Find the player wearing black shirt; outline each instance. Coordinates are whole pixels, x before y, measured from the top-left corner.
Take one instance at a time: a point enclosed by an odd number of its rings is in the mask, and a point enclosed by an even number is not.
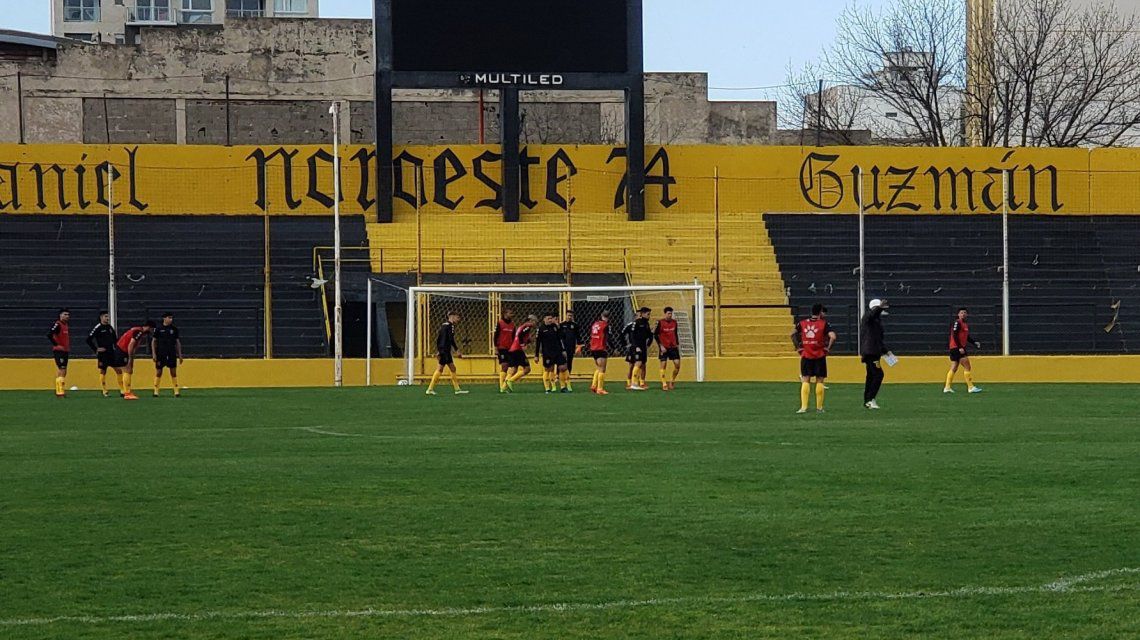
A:
[[[544,370],[543,377],[544,388],[546,393],[552,393],[559,390],[564,393],[569,392],[565,379],[567,364],[566,352],[564,348],[562,332],[553,314],[546,314],[543,319],[543,324],[537,333],[535,357],[537,362],[541,361]],[[561,377],[562,384],[558,385]]]
[[[103,397],[110,397],[106,382],[107,369],[112,368],[116,372],[120,391],[120,396],[125,395],[122,366],[126,363],[119,362],[116,357],[115,346],[118,338],[117,333],[111,324],[109,313],[104,310],[99,312],[99,322],[91,331],[85,342],[96,355],[102,393]]]
[[[436,341],[436,347],[438,358],[438,366],[432,378],[426,393],[428,395],[436,395],[435,388],[445,369],[449,370],[455,395],[463,395],[469,393],[460,387],[452,351],[459,358],[463,357],[455,338],[455,327],[460,319],[460,315],[454,311],[450,311],[447,317],[447,321],[442,324],[437,334]]]
[[[575,356],[581,351],[582,345],[582,341],[580,329],[576,323],[573,310],[566,311],[566,318],[559,326],[563,342],[563,348],[566,354],[567,360],[567,367],[563,382],[566,387],[572,391],[569,379],[573,371],[573,364]]]
[[[642,306],[637,312],[637,317],[622,330],[622,336],[625,342],[629,367],[629,374],[627,378],[627,386],[628,390],[643,391],[649,389],[645,384],[646,367],[648,356],[648,349],[654,338],[649,319],[650,309]]]
[[[155,329],[151,338],[151,352],[156,368],[153,392],[154,397],[159,397],[163,368],[169,368],[175,398],[180,397],[180,387],[177,376],[177,368],[183,361],[179,330],[173,323],[173,313],[163,313],[162,324]]]

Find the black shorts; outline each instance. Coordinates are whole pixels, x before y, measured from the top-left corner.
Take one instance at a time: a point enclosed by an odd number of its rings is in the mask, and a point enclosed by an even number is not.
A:
[[[959,362],[961,359],[970,357],[968,351],[962,353],[957,349],[949,349],[949,357],[952,362]]]
[[[508,354],[508,366],[514,368],[525,367],[529,367],[529,360],[526,351],[510,351]]]
[[[667,361],[678,361],[682,358],[678,347],[673,348],[667,349],[661,352],[659,356],[660,361],[664,362]]]
[[[109,352],[105,352],[105,354],[109,354],[107,360],[109,366],[115,368],[121,368],[126,366],[130,361],[130,357],[123,351],[116,346]]]
[[[869,364],[878,362],[882,359],[880,355],[861,355],[861,362],[865,364]]]
[[[545,369],[549,369],[555,367],[567,365],[567,358],[562,353],[558,353],[551,356],[543,355],[542,361]]]
[[[440,366],[453,365],[454,363],[454,357],[451,351],[449,351],[438,353],[438,362]]]
[[[66,369],[68,366],[69,356],[69,352],[65,351],[52,351],[53,359],[58,369]]]
[[[568,371],[572,371],[574,358],[575,358],[575,354],[573,350],[568,350],[566,353],[566,361],[565,363]]]
[[[647,362],[648,358],[648,352],[643,349],[640,352],[632,350],[627,354],[626,361],[632,364],[639,363],[643,364]]]
[[[509,349],[497,349],[497,360],[500,365],[508,365],[510,361],[510,353]]]
[[[114,348],[113,346],[107,350],[96,354],[97,366],[100,371],[105,371],[109,368],[115,368],[121,366],[116,363]]]
[[[177,369],[178,359],[176,354],[159,354],[155,356],[156,369],[159,370],[167,368],[173,371]]]
[[[596,360],[601,359],[607,359],[609,356],[608,351],[604,350],[592,350],[590,353],[591,357]]]
[[[827,364],[826,357],[817,359],[801,358],[801,377],[814,377],[818,379],[827,379]]]

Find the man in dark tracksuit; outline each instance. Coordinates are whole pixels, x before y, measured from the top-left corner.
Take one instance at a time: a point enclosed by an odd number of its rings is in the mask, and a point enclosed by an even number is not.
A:
[[[886,315],[885,310],[889,308],[888,300],[875,299],[870,302],[868,311],[861,320],[860,341],[860,351],[861,359],[866,368],[866,377],[864,395],[864,406],[869,409],[879,409],[876,398],[885,376],[879,359],[889,351],[884,342],[884,329],[882,323],[882,316]]]

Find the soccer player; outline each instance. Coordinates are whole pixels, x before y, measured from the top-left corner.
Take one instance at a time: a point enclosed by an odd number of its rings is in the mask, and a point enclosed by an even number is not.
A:
[[[567,371],[566,353],[564,349],[562,333],[554,315],[546,314],[543,319],[543,324],[539,329],[537,334],[535,356],[536,364],[541,363],[543,367],[543,382],[545,392],[549,394],[558,391],[565,393],[569,392],[566,375]]]
[[[949,348],[950,368],[945,381],[944,393],[954,393],[952,386],[953,380],[960,365],[964,370],[964,376],[968,386],[968,393],[979,393],[983,390],[974,384],[967,346],[971,345],[976,348],[981,348],[981,343],[972,339],[967,322],[969,311],[965,308],[960,308],[952,325],[950,335]]]
[[[107,368],[113,368],[116,374],[121,397],[125,395],[125,390],[121,365],[117,364],[114,351],[118,336],[110,321],[109,313],[105,310],[99,312],[99,321],[91,331],[86,341],[88,345],[96,355],[102,394],[104,398],[109,396],[106,380]]]
[[[876,410],[880,408],[876,401],[877,396],[885,376],[880,361],[882,356],[889,352],[884,341],[884,330],[881,317],[886,315],[890,305],[887,300],[874,299],[869,304],[869,312],[863,316],[860,334],[860,350],[861,360],[866,366],[866,376],[864,394],[864,407]]]
[[[637,310],[637,317],[623,328],[622,334],[625,340],[627,351],[627,361],[629,365],[629,371],[627,379],[627,390],[642,391],[649,389],[645,385],[646,366],[648,358],[648,347],[653,342],[653,336],[649,321],[650,308],[642,307]]]
[[[58,313],[57,319],[53,324],[47,336],[52,345],[52,353],[58,374],[55,379],[55,394],[58,399],[66,397],[65,381],[68,367],[70,344],[69,324],[70,312],[68,308],[61,308]]]
[[[563,349],[566,355],[566,371],[563,377],[563,385],[572,392],[573,390],[570,377],[573,372],[573,364],[575,356],[581,351],[582,347],[581,333],[578,325],[576,324],[574,312],[571,309],[566,311],[566,316],[559,326],[563,342]]]
[[[591,356],[596,364],[590,389],[597,395],[609,395],[604,389],[608,355],[608,344],[609,311],[603,311],[599,319],[591,325],[589,347]]]
[[[499,367],[498,377],[500,393],[507,393],[507,387],[506,383],[510,367],[509,358],[510,349],[513,342],[516,326],[514,322],[514,313],[512,309],[505,309],[498,321],[492,337],[492,343],[496,349]]]
[[[537,323],[537,317],[533,314],[528,316],[527,320],[516,328],[515,335],[507,357],[511,372],[507,379],[507,386],[508,392],[513,392],[513,385],[530,373],[531,369],[526,351],[535,334]]]
[[[134,355],[137,348],[154,330],[156,325],[154,321],[147,319],[143,325],[130,328],[120,336],[115,348],[115,356],[112,365],[126,369],[123,378],[123,399],[128,400],[138,400],[137,396],[132,392],[133,365],[135,360]]]
[[[453,310],[448,312],[447,319],[441,326],[437,334],[436,343],[438,366],[429,384],[426,395],[436,395],[435,388],[445,369],[449,370],[455,395],[466,395],[467,391],[461,389],[454,362],[453,351],[455,356],[462,358],[463,356],[455,339],[454,330],[460,319],[460,314]]]
[[[177,377],[177,366],[183,362],[182,349],[179,330],[173,323],[173,314],[168,312],[162,315],[162,325],[156,328],[151,339],[151,352],[156,368],[153,393],[154,397],[159,397],[163,368],[169,368],[174,397],[180,397],[180,388]]]
[[[827,357],[837,337],[826,317],[827,308],[818,303],[812,306],[811,316],[799,322],[791,335],[793,343],[801,357],[801,405],[798,414],[808,413],[812,379],[815,379],[816,413],[824,413],[825,385],[827,374]]]
[[[681,357],[677,332],[677,323],[673,316],[674,311],[672,307],[664,307],[664,317],[657,324],[653,332],[654,339],[657,343],[659,349],[660,371],[660,378],[663,392],[675,389],[675,383],[681,368]],[[667,378],[667,362],[672,362],[674,366],[671,379]]]

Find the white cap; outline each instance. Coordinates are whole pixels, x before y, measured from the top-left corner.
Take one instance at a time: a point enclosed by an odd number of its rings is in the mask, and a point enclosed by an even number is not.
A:
[[[869,304],[869,310],[873,310],[883,305],[881,299],[872,299]]]

